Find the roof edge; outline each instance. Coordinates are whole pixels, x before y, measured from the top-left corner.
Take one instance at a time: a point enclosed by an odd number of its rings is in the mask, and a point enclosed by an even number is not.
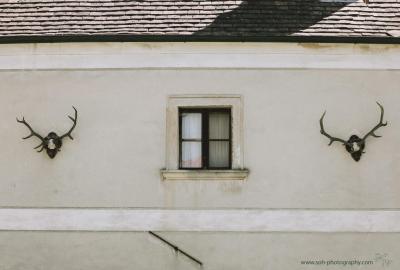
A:
[[[396,37],[349,37],[327,36],[245,36],[220,36],[186,35],[62,35],[58,36],[0,36],[0,44],[33,43],[55,43],[78,42],[290,42],[313,43],[349,43],[372,44],[400,44],[400,38]]]

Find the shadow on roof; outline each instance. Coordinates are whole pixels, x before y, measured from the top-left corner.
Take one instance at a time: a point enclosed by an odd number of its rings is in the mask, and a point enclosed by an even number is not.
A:
[[[297,34],[313,25],[342,8],[346,6],[346,3],[332,2],[322,2],[319,0],[281,0],[277,1],[267,0],[249,0],[242,3],[235,9],[229,12],[220,15],[208,26],[201,30],[193,34],[196,35],[203,35],[245,36],[287,36]]]

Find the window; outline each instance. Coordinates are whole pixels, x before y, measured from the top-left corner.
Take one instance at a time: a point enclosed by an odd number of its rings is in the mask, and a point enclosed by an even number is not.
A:
[[[179,152],[179,169],[231,169],[231,113],[229,108],[223,109],[191,109],[181,108],[179,111]]]
[[[176,95],[168,97],[166,113],[166,166],[161,171],[162,180],[245,180],[249,172],[244,167],[243,152],[243,114],[242,97],[238,95]]]

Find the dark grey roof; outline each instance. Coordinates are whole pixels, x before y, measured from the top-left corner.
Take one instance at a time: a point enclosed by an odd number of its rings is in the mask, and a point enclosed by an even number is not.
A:
[[[189,36],[228,37],[276,37],[299,36],[367,37],[383,37],[400,36],[400,0],[370,0],[368,4],[358,0],[349,3],[330,0],[250,0],[246,1],[202,0],[187,1],[159,0],[139,0],[135,1],[125,0],[0,0],[0,37],[25,36],[38,36],[42,37],[59,36],[95,36],[108,35],[117,36],[121,35],[140,36]]]

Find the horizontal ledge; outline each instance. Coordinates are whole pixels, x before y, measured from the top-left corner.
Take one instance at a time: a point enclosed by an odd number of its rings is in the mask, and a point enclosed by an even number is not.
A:
[[[354,232],[358,233],[377,232],[400,232],[400,210],[394,210],[272,210],[176,210],[142,209],[69,209],[55,208],[51,209],[37,208],[2,208],[0,212],[0,230],[17,231],[27,230],[32,231],[189,231],[200,232],[204,231],[223,232]]]
[[[249,170],[243,169],[245,170],[161,170],[162,179],[165,180],[245,180],[249,174]]]
[[[203,53],[193,48],[191,53],[181,53],[165,52],[161,50],[157,51],[129,54],[106,52],[97,55],[89,54],[51,54],[33,54],[25,51],[15,55],[0,55],[0,70],[60,70],[101,69],[340,69],[353,69],[368,70],[373,69],[400,70],[400,58],[397,51],[382,53],[361,54],[348,51],[349,54],[337,53],[330,53],[322,54],[316,50],[314,54],[306,54],[298,52],[265,53],[261,51],[257,53],[235,52],[231,53],[223,51],[218,47],[213,52]],[[186,50],[190,50],[190,45]]]
[[[179,95],[170,95],[169,94],[168,99],[176,100],[175,99],[181,100],[179,99],[196,99],[194,98],[203,99],[213,99],[218,98],[227,99],[241,99],[242,97],[242,95],[238,94],[186,94],[182,95],[183,94]]]

